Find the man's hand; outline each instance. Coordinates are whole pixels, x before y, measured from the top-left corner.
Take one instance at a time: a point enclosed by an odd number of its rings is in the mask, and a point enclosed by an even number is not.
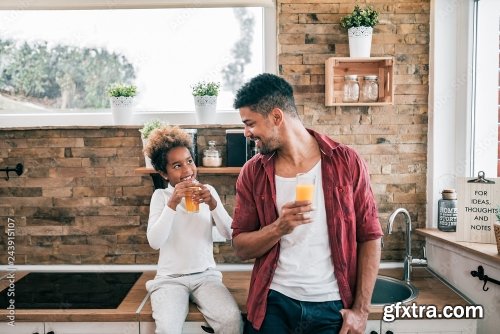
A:
[[[364,334],[368,318],[368,313],[363,312],[359,310],[347,309],[341,309],[340,312],[343,318],[343,324],[339,334]]]
[[[233,245],[237,256],[244,260],[261,257],[279,242],[282,236],[290,233],[299,225],[311,223],[312,220],[310,212],[313,210],[311,201],[298,201],[296,202],[289,202],[283,205],[280,217],[272,223],[256,231],[239,233],[233,240]]]
[[[280,216],[275,222],[275,227],[279,234],[282,236],[293,232],[294,228],[298,226],[303,224],[307,224],[312,222],[312,220],[310,212],[313,211],[312,204],[310,201],[297,201],[295,202],[289,202],[283,205]]]

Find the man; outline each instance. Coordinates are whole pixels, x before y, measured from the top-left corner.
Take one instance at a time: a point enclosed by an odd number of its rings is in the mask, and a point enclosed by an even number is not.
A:
[[[377,216],[377,210],[369,182],[369,176],[364,162],[353,150],[303,126],[296,110],[292,87],[284,80],[272,74],[261,74],[244,85],[238,92],[234,103],[245,126],[245,136],[254,141],[260,152],[244,165],[236,185],[236,204],[233,219],[233,245],[237,255],[243,259],[255,259],[247,304],[249,324],[246,329],[248,333],[330,333],[364,333],[368,316],[371,297],[380,261],[380,238],[383,234]],[[316,176],[314,201],[295,201],[295,177],[297,173],[306,173]]]

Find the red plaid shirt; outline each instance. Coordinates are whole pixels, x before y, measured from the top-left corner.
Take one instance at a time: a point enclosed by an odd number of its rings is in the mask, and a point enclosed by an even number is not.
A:
[[[312,130],[307,130],[316,138],[321,151],[322,167],[322,178],[331,254],[335,275],[344,307],[348,308],[352,306],[355,293],[357,272],[357,244],[363,242],[380,238],[383,234],[379,223],[376,205],[369,181],[369,175],[364,162],[354,150]],[[241,233],[256,231],[274,222],[278,217],[276,206],[276,193],[274,167],[275,154],[257,155],[245,164],[241,171],[236,184],[236,204],[233,219],[233,238]],[[248,317],[254,328],[259,329],[264,319],[267,305],[267,295],[278,261],[280,249],[278,242],[265,255],[256,259],[254,264],[247,303]]]

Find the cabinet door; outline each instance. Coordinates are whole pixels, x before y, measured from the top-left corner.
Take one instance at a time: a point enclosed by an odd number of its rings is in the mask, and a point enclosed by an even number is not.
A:
[[[476,319],[451,319],[431,320],[423,319],[421,320],[397,320],[391,323],[381,321],[381,334],[391,334],[391,332],[395,334],[403,333],[406,334],[418,334],[422,333],[429,334],[476,334]]]
[[[368,320],[365,332],[365,334],[380,334],[380,320]]]
[[[201,328],[202,324],[204,326],[209,326],[204,322],[186,322],[183,327],[182,334],[206,334],[206,332]],[[155,323],[153,322],[141,322],[140,325],[140,334],[154,334],[155,332]]]
[[[52,331],[56,334],[90,334],[88,333],[97,334],[139,334],[139,326],[138,322],[49,322],[45,323],[45,333]]]
[[[44,327],[44,322],[15,322],[14,326],[9,325],[9,323],[5,322],[0,322],[0,333],[19,334],[34,334],[36,333],[41,334],[45,334]]]

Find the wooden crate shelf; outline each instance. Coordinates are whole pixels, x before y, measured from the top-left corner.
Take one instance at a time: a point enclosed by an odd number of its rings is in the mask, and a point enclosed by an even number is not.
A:
[[[393,85],[394,69],[394,61],[393,57],[379,57],[361,58],[339,57],[330,57],[325,62],[325,106],[377,106],[390,105],[394,104],[394,89]],[[359,77],[367,75],[378,75],[379,95],[377,102],[360,102],[352,103],[342,102],[343,95],[344,75],[356,74]],[[360,92],[362,88],[363,81],[360,79]]]

